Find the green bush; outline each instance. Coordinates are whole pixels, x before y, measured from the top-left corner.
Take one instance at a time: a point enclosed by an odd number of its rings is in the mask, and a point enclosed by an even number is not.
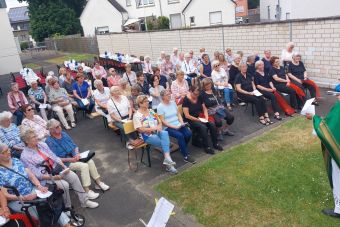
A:
[[[21,42],[20,45],[21,50],[24,50],[29,48],[29,42]]]
[[[167,29],[171,28],[169,26],[170,22],[169,18],[164,16],[160,16],[160,18],[159,16],[157,20],[158,24],[158,29]]]

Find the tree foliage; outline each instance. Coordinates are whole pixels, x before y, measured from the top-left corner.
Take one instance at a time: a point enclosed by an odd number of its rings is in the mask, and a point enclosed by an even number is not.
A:
[[[168,17],[162,16],[161,16],[157,18],[153,17],[154,18],[147,18],[147,26],[148,30],[158,30],[167,29],[171,28],[169,26],[170,21]]]
[[[259,5],[259,0],[248,0],[248,8],[251,9],[257,8]]]

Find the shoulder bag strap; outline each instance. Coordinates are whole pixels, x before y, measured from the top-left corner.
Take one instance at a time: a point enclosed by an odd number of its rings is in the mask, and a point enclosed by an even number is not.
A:
[[[83,99],[82,93],[80,87],[78,83],[77,84],[78,90],[80,94],[80,97]],[[83,81],[83,83],[84,83],[84,82]]]
[[[127,78],[130,85],[131,86],[132,86],[131,82],[129,78],[129,75],[125,72]]]
[[[115,103],[111,97],[111,100],[113,103],[118,113],[121,118],[122,120],[123,118]]]

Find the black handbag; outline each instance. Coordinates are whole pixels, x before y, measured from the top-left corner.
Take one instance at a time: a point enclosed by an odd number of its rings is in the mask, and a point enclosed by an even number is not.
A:
[[[95,155],[95,152],[91,151],[89,151],[88,156],[85,158],[79,159],[80,162],[84,162],[85,163],[92,159]]]

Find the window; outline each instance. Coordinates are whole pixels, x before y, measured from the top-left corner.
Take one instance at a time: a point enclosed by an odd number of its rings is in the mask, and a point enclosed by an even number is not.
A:
[[[168,4],[179,3],[181,1],[179,0],[168,0]]]
[[[126,0],[126,6],[131,6],[131,0]]]
[[[222,24],[222,13],[221,11],[217,11],[215,12],[211,12],[209,13],[210,25],[215,25]]]
[[[195,17],[193,16],[189,18],[190,22],[190,26],[194,26],[195,24]]]
[[[0,0],[0,8],[7,8],[6,1],[4,0]]]
[[[154,0],[137,0],[137,8],[140,7],[149,6],[153,6],[154,4]]]

